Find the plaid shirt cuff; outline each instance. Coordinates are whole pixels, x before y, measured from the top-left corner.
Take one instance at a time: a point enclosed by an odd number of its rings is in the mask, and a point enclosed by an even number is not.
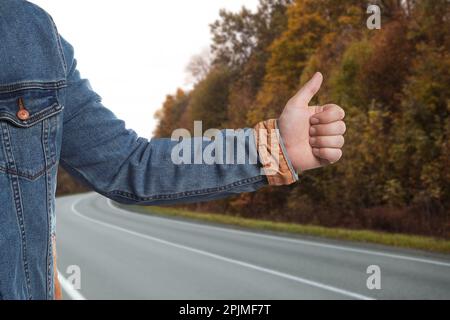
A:
[[[258,123],[254,128],[254,133],[259,157],[263,167],[266,176],[270,185],[280,186],[281,185],[288,185],[298,181],[298,175],[294,169],[289,159],[279,131],[276,119],[271,119]]]

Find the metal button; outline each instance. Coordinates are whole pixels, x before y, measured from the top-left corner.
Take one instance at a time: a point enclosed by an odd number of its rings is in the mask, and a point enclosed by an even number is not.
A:
[[[28,120],[30,115],[28,111],[24,109],[17,111],[17,118],[23,121]]]
[[[29,119],[30,115],[28,111],[25,107],[22,98],[19,98],[18,101],[19,110],[16,115],[18,119],[24,121]]]

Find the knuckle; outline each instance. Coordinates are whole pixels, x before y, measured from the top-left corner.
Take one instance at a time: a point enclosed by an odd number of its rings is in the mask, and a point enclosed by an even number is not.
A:
[[[327,135],[325,134],[328,130],[329,125],[327,124],[319,124],[321,125],[317,125],[318,132],[319,134],[317,135]]]
[[[334,104],[328,104],[324,106],[324,110],[325,109],[335,117],[335,120],[339,120],[344,119],[346,114],[345,113],[344,109],[338,105]]]
[[[313,145],[316,146],[320,146],[321,144],[321,138],[319,137],[315,137],[313,140]]]
[[[319,157],[325,159],[326,159],[326,149],[321,148],[320,150],[319,148]]]
[[[320,114],[324,111],[324,107],[322,106],[315,106],[315,113],[316,113],[319,118],[320,116]]]

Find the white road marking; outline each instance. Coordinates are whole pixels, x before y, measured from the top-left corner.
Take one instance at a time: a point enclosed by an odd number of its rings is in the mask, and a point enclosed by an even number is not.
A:
[[[58,278],[62,288],[72,300],[87,300],[80,292],[80,291],[75,289],[72,285],[66,278],[62,276],[61,272],[58,269]]]
[[[238,230],[195,223],[191,222],[179,221],[171,219],[153,216],[144,216],[152,219],[168,221],[182,225],[189,225],[197,228],[212,229],[235,234],[246,235],[267,239],[276,240],[300,244],[343,251],[358,253],[369,255],[380,256],[390,258],[423,263],[446,267],[450,267],[450,263],[434,260],[422,258],[418,258],[409,256],[393,254],[377,251],[353,248],[310,241],[306,240],[294,239],[280,236],[260,234],[255,232]],[[130,212],[112,205],[112,200],[105,198],[109,206],[117,211],[120,211],[127,214],[130,214]]]
[[[205,256],[226,262],[262,272],[301,283],[332,292],[353,298],[363,300],[374,300],[373,298],[363,295],[342,289],[317,282],[270,269],[262,267],[242,261],[221,256],[213,253],[168,241],[140,233],[107,223],[85,216],[76,209],[76,205],[86,197],[81,197],[71,205],[71,209],[74,214],[86,220],[108,228],[114,229],[141,238],[188,251]]]

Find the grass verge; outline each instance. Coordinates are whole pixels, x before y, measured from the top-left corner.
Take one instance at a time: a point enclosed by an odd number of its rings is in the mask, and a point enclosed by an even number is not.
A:
[[[318,226],[279,222],[231,216],[223,214],[213,213],[201,213],[183,209],[162,207],[134,207],[135,211],[143,213],[186,218],[196,220],[229,225],[242,227],[251,229],[290,233],[295,234],[321,237],[340,240],[345,240],[377,244],[406,248],[430,251],[442,253],[450,253],[450,240],[438,239],[430,237],[382,232],[366,230],[354,230],[339,228],[331,228]]]

